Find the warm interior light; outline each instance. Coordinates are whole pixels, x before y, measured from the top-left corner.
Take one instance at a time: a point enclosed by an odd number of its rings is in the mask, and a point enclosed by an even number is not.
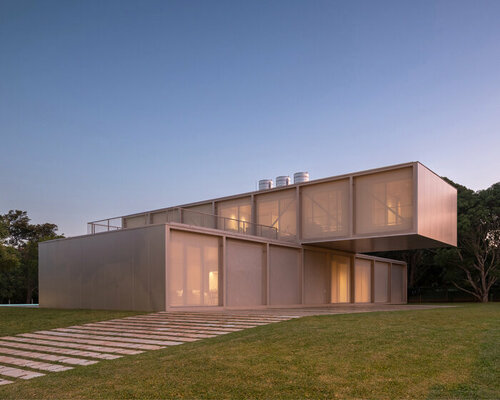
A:
[[[210,271],[209,274],[209,292],[217,292],[218,290],[218,272],[216,271]]]

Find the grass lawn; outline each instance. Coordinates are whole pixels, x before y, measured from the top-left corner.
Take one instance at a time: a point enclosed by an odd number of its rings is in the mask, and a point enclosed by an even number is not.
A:
[[[286,398],[427,398],[484,398],[496,399],[500,397],[500,304],[479,305],[475,304],[452,308],[428,310],[308,317],[250,329],[210,339],[96,364],[31,380],[0,387],[0,398]],[[44,322],[43,310],[21,310],[31,315],[31,329],[39,329]],[[67,312],[63,324],[82,323],[82,316],[78,313]],[[2,309],[0,326],[4,333],[5,316]],[[18,318],[12,314],[6,318]],[[6,321],[12,327],[14,322]]]

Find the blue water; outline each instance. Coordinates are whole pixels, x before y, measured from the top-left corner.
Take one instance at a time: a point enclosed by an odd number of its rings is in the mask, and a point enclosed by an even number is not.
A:
[[[0,307],[25,307],[36,308],[40,305],[38,304],[0,304]]]

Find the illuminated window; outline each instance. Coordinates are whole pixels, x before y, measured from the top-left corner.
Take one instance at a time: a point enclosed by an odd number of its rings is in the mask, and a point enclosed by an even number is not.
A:
[[[272,193],[258,196],[256,204],[257,208],[257,223],[263,225],[270,226],[276,228],[278,232],[278,238],[294,238],[296,235],[296,222],[297,217],[296,212],[296,194],[295,190],[288,190],[280,192]]]
[[[302,236],[305,238],[322,238],[326,237],[347,235],[349,231],[348,219],[349,203],[349,180],[306,186],[301,189],[302,207]]]
[[[181,232],[172,231],[169,249],[169,269],[168,273],[169,305],[174,306],[196,306],[209,305],[214,306],[219,304],[218,288],[219,284],[218,266],[219,262],[219,242],[218,238],[203,235]]]
[[[413,220],[413,211],[412,168],[403,168],[403,169],[362,176],[355,178],[355,192],[356,196],[355,209],[356,233],[371,233],[388,231],[407,230],[412,228]]]
[[[251,221],[251,202],[250,198],[247,198],[238,200],[221,202],[217,204],[218,215],[225,218],[219,218],[218,225],[219,229],[227,230],[242,233],[251,233],[252,226]]]
[[[331,263],[331,303],[345,303],[350,301],[350,259],[349,257],[333,255]]]

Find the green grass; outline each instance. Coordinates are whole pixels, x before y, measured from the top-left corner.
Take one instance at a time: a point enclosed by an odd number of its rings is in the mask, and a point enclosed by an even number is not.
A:
[[[432,398],[497,399],[500,395],[500,304],[464,305],[459,307],[428,310],[310,317],[255,328],[210,339],[97,364],[22,382],[0,387],[0,398],[284,398],[355,398],[388,399],[396,398],[427,399]]]
[[[73,325],[93,322],[115,318],[120,318],[131,315],[139,314],[138,312],[118,311],[86,310],[70,310],[35,308],[15,307],[0,307],[0,336],[12,335],[16,334],[48,329],[58,328]]]

